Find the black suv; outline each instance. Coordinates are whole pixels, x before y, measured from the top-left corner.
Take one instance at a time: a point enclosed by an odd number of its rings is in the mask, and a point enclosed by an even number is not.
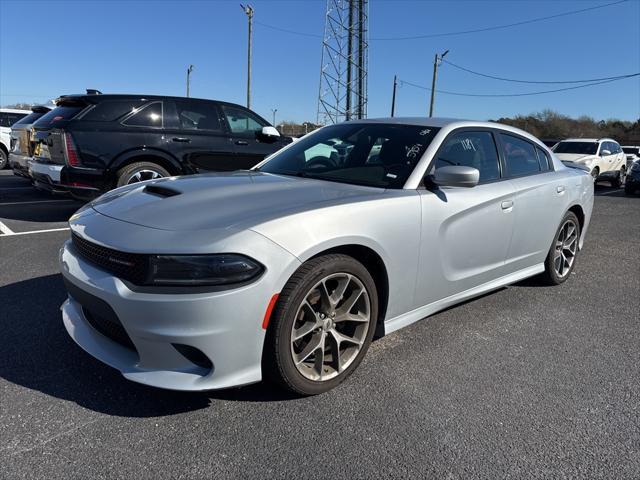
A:
[[[225,102],[193,98],[135,95],[90,94],[61,96],[56,102],[57,107],[34,124],[36,144],[30,170],[36,186],[54,191],[68,191],[76,198],[89,199],[116,187],[144,180],[173,175],[191,174],[206,171],[227,171],[250,168],[267,156],[291,142],[291,138],[280,136],[277,130],[260,116],[242,106]]]

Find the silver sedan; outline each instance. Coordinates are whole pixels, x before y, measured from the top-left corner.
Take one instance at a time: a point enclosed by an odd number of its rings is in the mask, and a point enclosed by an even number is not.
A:
[[[593,203],[593,180],[586,171],[566,167],[540,141],[525,132],[499,124],[439,119],[397,118],[348,122],[323,128],[282,149],[251,170],[155,180],[115,189],[82,208],[70,220],[72,235],[60,251],[60,265],[69,296],[62,308],[64,324],[71,337],[87,352],[119,370],[129,380],[175,390],[218,389],[260,381],[265,376],[298,394],[318,394],[336,386],[358,368],[374,336],[386,335],[452,305],[537,274],[545,282],[559,285],[569,277],[589,225]]]

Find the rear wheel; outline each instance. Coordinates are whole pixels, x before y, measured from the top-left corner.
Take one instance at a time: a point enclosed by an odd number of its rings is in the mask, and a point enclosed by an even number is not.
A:
[[[566,281],[574,267],[580,235],[580,225],[577,216],[572,212],[568,212],[563,219],[557,232],[545,262],[545,271],[542,275],[542,279],[547,283],[551,285],[558,285]]]
[[[268,329],[263,364],[265,374],[284,388],[303,395],[313,395],[325,392],[335,387],[348,377],[357,367],[366,353],[374,333],[378,309],[377,291],[371,275],[363,265],[351,257],[339,254],[330,254],[310,260],[300,267],[291,278],[280,295]]]
[[[166,177],[170,176],[170,173],[165,169],[157,164],[150,162],[135,162],[124,167],[117,172],[117,182],[116,186],[118,187],[143,181]]]
[[[616,173],[615,177],[611,180],[611,186],[615,188],[620,188],[625,184],[626,174],[626,169],[624,166]]]
[[[7,157],[8,159],[7,154],[4,150],[5,149],[0,148],[0,170],[4,169],[7,165],[8,162]]]

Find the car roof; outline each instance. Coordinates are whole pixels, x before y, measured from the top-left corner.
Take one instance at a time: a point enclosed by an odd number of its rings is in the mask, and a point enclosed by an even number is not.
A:
[[[0,108],[0,112],[3,113],[24,113],[28,114],[31,113],[31,110],[16,109],[6,108]]]
[[[592,142],[594,143],[604,141],[608,141],[618,143],[616,140],[610,138],[604,137],[602,138],[570,138],[562,140],[560,141],[563,142]]]
[[[98,103],[107,100],[125,100],[129,99],[152,100],[164,100],[168,99],[175,100],[185,100],[212,101],[218,103],[242,107],[245,108],[240,105],[228,102],[212,99],[207,99],[191,97],[186,97],[162,95],[132,94],[69,94],[67,95],[62,95],[56,99],[56,104],[63,102],[66,100],[83,100],[89,103]]]

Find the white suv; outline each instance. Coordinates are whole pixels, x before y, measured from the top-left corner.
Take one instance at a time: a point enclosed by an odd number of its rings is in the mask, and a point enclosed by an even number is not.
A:
[[[608,138],[595,139],[577,138],[563,140],[555,145],[552,150],[559,159],[564,162],[571,162],[582,165],[588,168],[595,181],[603,180],[610,181],[611,185],[615,187],[623,186],[626,175],[626,157],[620,145],[615,140]]]
[[[30,110],[7,109],[0,109],[0,170],[4,168],[8,162],[8,156],[10,149],[10,141],[11,125],[18,121],[31,112]]]

